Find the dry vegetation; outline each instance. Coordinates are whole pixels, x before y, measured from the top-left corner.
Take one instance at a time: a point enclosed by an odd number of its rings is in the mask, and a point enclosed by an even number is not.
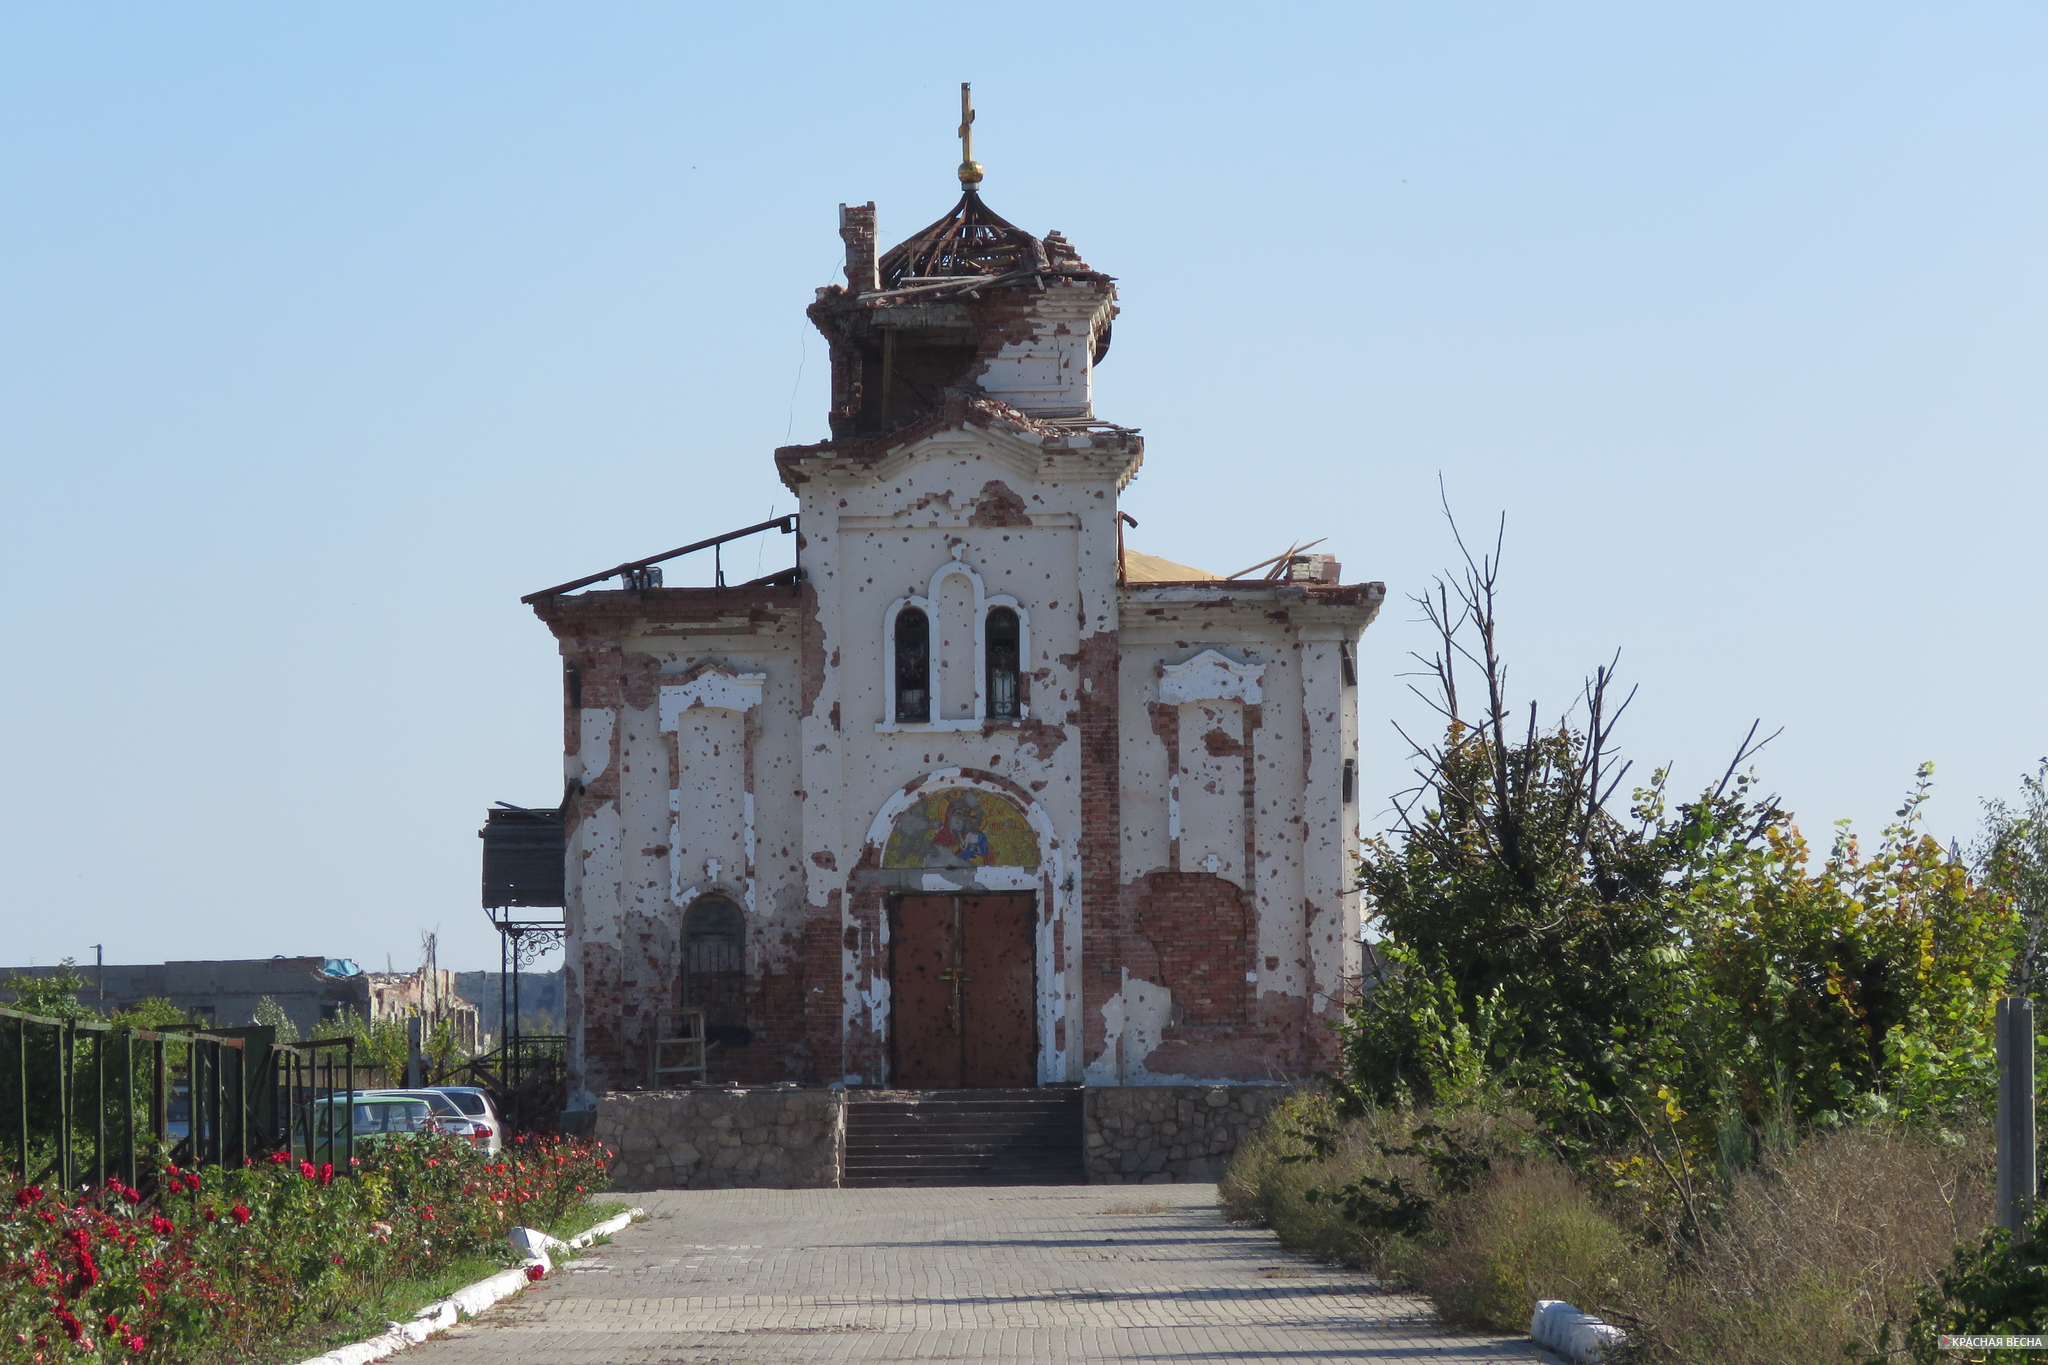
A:
[[[1975,1239],[1992,1218],[1993,1161],[1990,1135],[1851,1129],[1809,1139],[1792,1151],[1775,1153],[1736,1178],[1725,1210],[1695,1262],[1629,1304],[1645,1360],[1726,1361],[1736,1365],[1775,1365],[1845,1359],[1845,1350],[1870,1347],[1884,1323],[1902,1324],[1911,1316],[1915,1295],[1947,1264],[1957,1244]]]
[[[1285,1246],[1363,1266],[1427,1295],[1451,1324],[1508,1332],[1525,1331],[1536,1298],[1563,1298],[1630,1327],[1634,1359],[1678,1365],[1788,1365],[1843,1361],[1874,1343],[1881,1325],[1909,1319],[1915,1295],[1991,1218],[1991,1154],[1988,1134],[1856,1127],[1812,1137],[1722,1181],[1699,1245],[1672,1239],[1665,1212],[1609,1178],[1587,1180],[1535,1146],[1497,1145],[1492,1170],[1467,1191],[1438,1198],[1425,1229],[1411,1235],[1368,1230],[1309,1192],[1334,1190],[1364,1174],[1422,1189],[1431,1180],[1427,1162],[1382,1150],[1405,1149],[1422,1114],[1387,1109],[1339,1124],[1321,1099],[1305,1096],[1277,1110],[1262,1132],[1242,1147],[1219,1187],[1226,1216],[1272,1228]],[[1327,1122],[1323,1156],[1297,1136]],[[1480,1121],[1463,1115],[1437,1122],[1474,1128]]]

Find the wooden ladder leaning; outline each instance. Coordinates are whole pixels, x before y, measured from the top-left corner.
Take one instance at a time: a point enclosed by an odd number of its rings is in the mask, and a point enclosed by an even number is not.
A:
[[[708,1081],[708,1053],[712,1045],[708,1040],[704,1008],[685,1007],[658,1010],[656,1016],[656,1036],[652,1052],[652,1085],[662,1089],[666,1078],[694,1077],[697,1084]]]

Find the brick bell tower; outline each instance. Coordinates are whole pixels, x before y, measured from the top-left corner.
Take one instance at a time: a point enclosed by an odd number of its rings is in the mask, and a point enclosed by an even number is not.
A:
[[[834,442],[879,436],[940,412],[950,398],[990,398],[1037,419],[1092,420],[1092,372],[1108,349],[1116,299],[1112,279],[1090,267],[1057,230],[1037,238],[994,213],[979,197],[984,168],[972,156],[972,112],[968,85],[962,84],[960,199],[950,212],[878,258],[875,203],[840,207],[840,234],[845,244],[845,284],[822,288],[807,313],[827,339],[831,356],[831,431]]]

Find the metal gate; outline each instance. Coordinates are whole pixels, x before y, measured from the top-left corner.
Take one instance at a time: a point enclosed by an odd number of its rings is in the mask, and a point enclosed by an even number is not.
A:
[[[1028,894],[902,897],[892,908],[892,1084],[905,1088],[931,1089],[1032,1087],[1037,1084],[1035,1011],[1035,896]]]

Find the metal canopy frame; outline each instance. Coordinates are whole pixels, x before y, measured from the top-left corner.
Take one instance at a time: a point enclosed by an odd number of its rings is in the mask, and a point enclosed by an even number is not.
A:
[[[522,1080],[523,1057],[519,974],[556,947],[566,946],[566,924],[561,920],[516,919],[513,906],[486,910],[500,936],[501,950],[500,994],[501,998],[501,1052],[507,1084],[516,1092]]]
[[[708,548],[718,551],[723,544],[770,530],[778,530],[784,535],[797,534],[799,527],[798,514],[788,514],[639,560],[631,561],[606,570],[523,596],[521,602],[528,605],[615,577],[624,577],[629,588],[659,586],[658,574],[650,582],[643,572],[655,565]],[[793,585],[801,581],[800,540],[797,561],[791,569],[781,570],[741,585],[747,587],[774,585],[786,581]],[[721,558],[715,572],[716,587],[726,587]]]

